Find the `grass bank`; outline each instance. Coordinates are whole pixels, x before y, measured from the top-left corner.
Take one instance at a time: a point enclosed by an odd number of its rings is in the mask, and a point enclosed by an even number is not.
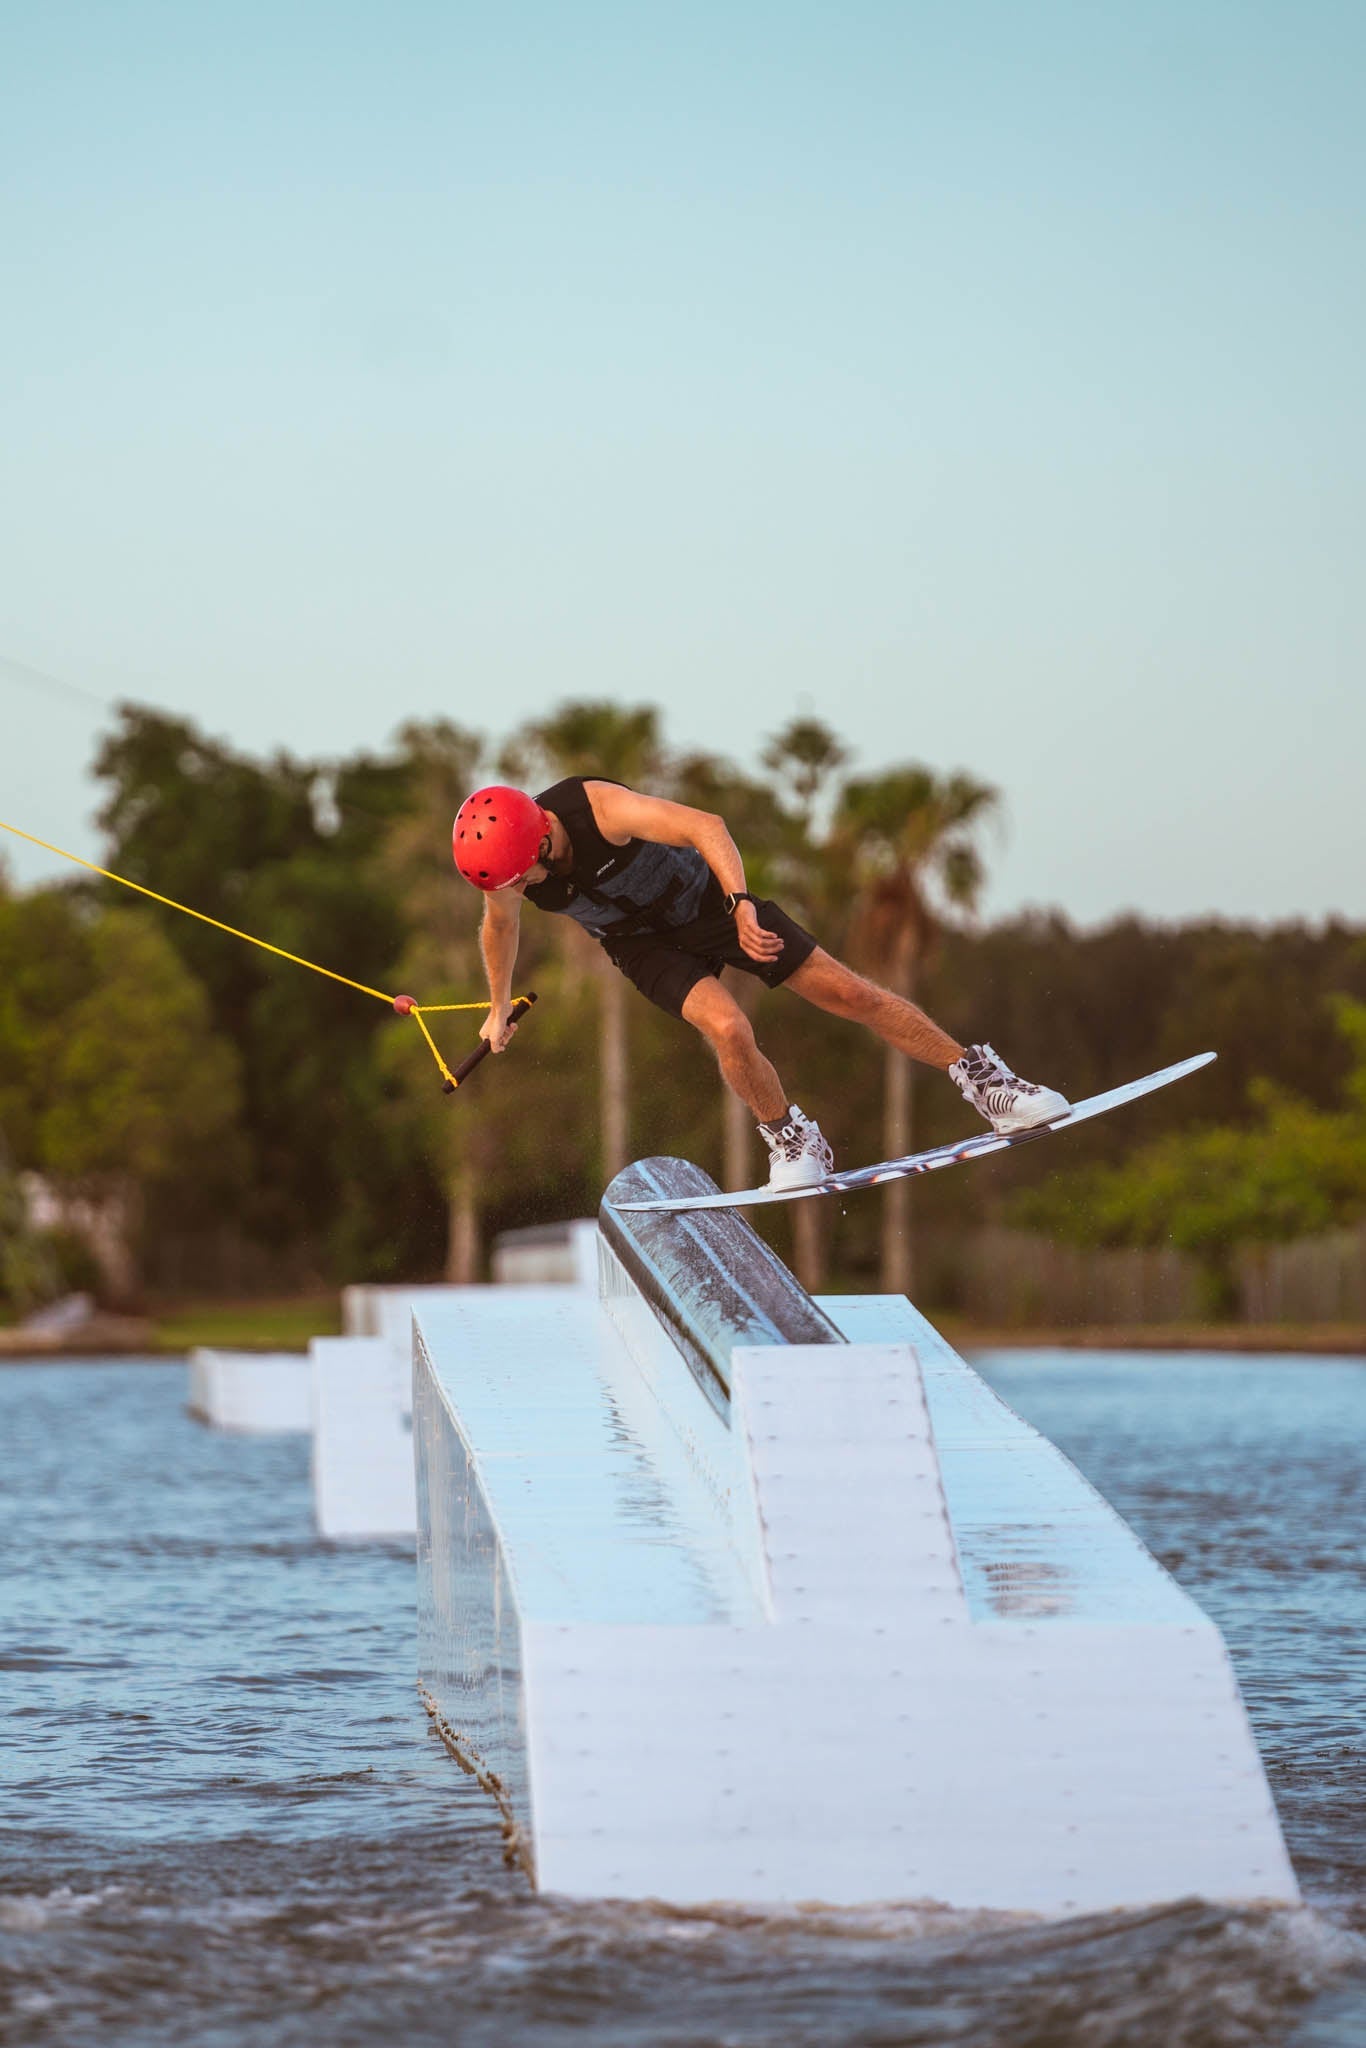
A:
[[[0,1330],[0,1355],[183,1354],[200,1345],[236,1350],[305,1352],[311,1337],[340,1334],[340,1295],[333,1291],[288,1298],[191,1300],[162,1305],[139,1318],[101,1318],[99,1325],[42,1343],[16,1330]],[[1366,1356],[1366,1325],[1355,1323],[1268,1324],[1176,1322],[1141,1325],[995,1326],[931,1310],[930,1319],[958,1349],[966,1353],[1002,1349],[1068,1349]]]
[[[341,1334],[340,1294],[333,1291],[301,1297],[261,1300],[213,1300],[178,1304],[150,1317],[152,1348],[165,1352],[184,1352],[200,1345],[241,1350],[306,1351],[311,1337]]]
[[[949,1317],[930,1317],[960,1352],[1006,1349],[1086,1349],[1128,1351],[1179,1351],[1267,1354],[1341,1355],[1366,1357],[1366,1325],[1321,1323],[1273,1324],[1215,1323],[1168,1323],[1026,1328],[1017,1326],[995,1329]]]

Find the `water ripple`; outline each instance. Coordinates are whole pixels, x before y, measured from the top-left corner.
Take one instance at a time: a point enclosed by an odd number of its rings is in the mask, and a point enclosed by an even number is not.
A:
[[[1198,1901],[1059,1924],[906,1905],[849,1912],[680,1911],[535,1897],[504,1863],[493,1815],[432,1735],[414,1694],[413,1556],[401,1545],[348,1552],[316,1542],[309,1527],[306,1444],[221,1438],[186,1421],[178,1368],[57,1366],[0,1371],[0,1619],[7,1721],[0,1749],[0,2040],[17,2048],[370,2048],[370,2044],[638,2048],[1172,2048],[1356,2048],[1366,2036],[1366,1598],[1359,1567],[1359,1444],[1366,1439],[1366,1370],[1345,1364],[1066,1357],[991,1360],[990,1375],[1103,1489],[1226,1630],[1309,1904],[1302,1912],[1235,1910]]]

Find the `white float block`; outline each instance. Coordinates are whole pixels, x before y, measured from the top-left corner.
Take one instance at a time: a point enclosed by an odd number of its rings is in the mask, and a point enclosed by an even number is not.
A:
[[[914,1353],[904,1343],[740,1348],[733,1353],[732,1426],[746,1444],[764,1540],[773,1616],[779,1622],[865,1619],[871,1624],[903,1623],[913,1610],[919,1620],[966,1619],[967,1612],[928,1410]]]
[[[1233,1679],[1212,1629],[1170,1639],[1168,1630],[1058,1630],[1049,1641],[1014,1626],[945,1622],[920,1641],[903,1631],[828,1621],[766,1628],[528,1627],[523,1643],[536,1875],[541,1887],[569,1895],[851,1905],[894,1899],[1057,1915],[1144,1906],[1192,1894],[1223,1900],[1295,1899],[1294,1881]]]
[[[340,1289],[342,1333],[348,1337],[378,1335],[374,1318],[373,1302],[380,1289],[368,1283],[352,1283]]]
[[[316,1340],[313,1350],[316,1431],[313,1468],[315,1518],[320,1534],[337,1539],[413,1538],[417,1529],[412,1432],[413,1311],[491,1290],[436,1286],[357,1284],[342,1289],[343,1339]],[[335,1347],[350,1344],[371,1347],[347,1351]]]
[[[903,1298],[811,1301],[748,1226],[724,1213],[627,1225],[604,1204],[600,1303],[576,1287],[460,1290],[418,1306],[415,1350],[420,1681],[442,1733],[498,1798],[515,1845],[540,1888],[581,1896],[853,1905],[901,1900],[1058,1915],[1147,1906],[1186,1896],[1293,1903],[1298,1896],[1260,1760],[1219,1632],[1059,1451],[1007,1407]],[[685,1163],[657,1159],[621,1177],[631,1193],[693,1194],[706,1177]]]
[[[406,1356],[410,1355],[412,1307],[418,1302],[439,1298],[459,1290],[441,1284],[426,1285],[355,1283],[341,1289],[342,1331],[346,1336],[366,1336],[397,1335]]]
[[[305,1433],[311,1426],[309,1360],[295,1353],[248,1353],[198,1347],[189,1354],[188,1412],[214,1427],[237,1433]]]
[[[596,1291],[598,1229],[593,1219],[576,1219],[569,1222],[507,1231],[495,1241],[490,1266],[494,1283],[502,1285],[572,1284]]]
[[[411,1538],[416,1530],[416,1510],[410,1404],[405,1397],[405,1375],[397,1368],[393,1344],[387,1337],[315,1338],[310,1349],[313,1436],[312,1473],[315,1520],[320,1536],[336,1540]]]
[[[1294,1879],[1219,1633],[1192,1610],[1186,1627],[1023,1627],[974,1623],[968,1611],[917,1362],[906,1344],[736,1349],[731,1422],[747,1442],[771,1592],[771,1620],[733,1627],[528,1625],[521,1642],[536,1872],[544,1888],[584,1896],[852,1904],[924,1898],[955,1907],[1066,1913],[1153,1904],[1191,1891],[1228,1900],[1294,1896]]]

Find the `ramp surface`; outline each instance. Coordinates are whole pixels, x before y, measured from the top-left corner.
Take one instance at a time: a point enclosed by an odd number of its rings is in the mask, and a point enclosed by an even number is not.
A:
[[[416,1308],[420,1662],[425,1698],[444,1736],[497,1797],[524,1864],[542,1887],[585,1896],[848,1904],[904,1899],[1057,1914],[1156,1904],[1192,1893],[1228,1900],[1295,1899],[1295,1883],[1231,1667],[1218,1632],[1059,1451],[1008,1409],[903,1298],[809,1298],[739,1216],[620,1214],[604,1203],[598,1302],[581,1289],[457,1290]],[[694,1188],[706,1178],[683,1162],[646,1161],[612,1185]]]
[[[743,1219],[726,1211],[672,1214],[622,1210],[621,1203],[718,1193],[714,1180],[691,1162],[656,1156],[628,1167],[611,1182],[604,1197],[599,1220],[601,1234],[625,1272],[630,1298],[638,1298],[692,1367],[707,1396],[722,1407],[729,1396],[731,1353],[737,1345],[837,1344],[845,1341],[829,1317],[814,1303],[780,1259]]]

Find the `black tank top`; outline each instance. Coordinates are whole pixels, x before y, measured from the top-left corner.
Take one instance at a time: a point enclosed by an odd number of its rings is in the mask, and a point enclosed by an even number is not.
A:
[[[710,883],[720,904],[721,891],[702,855],[692,848],[676,848],[634,838],[619,847],[601,835],[581,778],[571,776],[540,792],[536,801],[559,818],[569,838],[571,863],[567,871],[525,888],[525,898],[541,910],[571,916],[605,944],[643,932],[673,929],[697,918]]]

